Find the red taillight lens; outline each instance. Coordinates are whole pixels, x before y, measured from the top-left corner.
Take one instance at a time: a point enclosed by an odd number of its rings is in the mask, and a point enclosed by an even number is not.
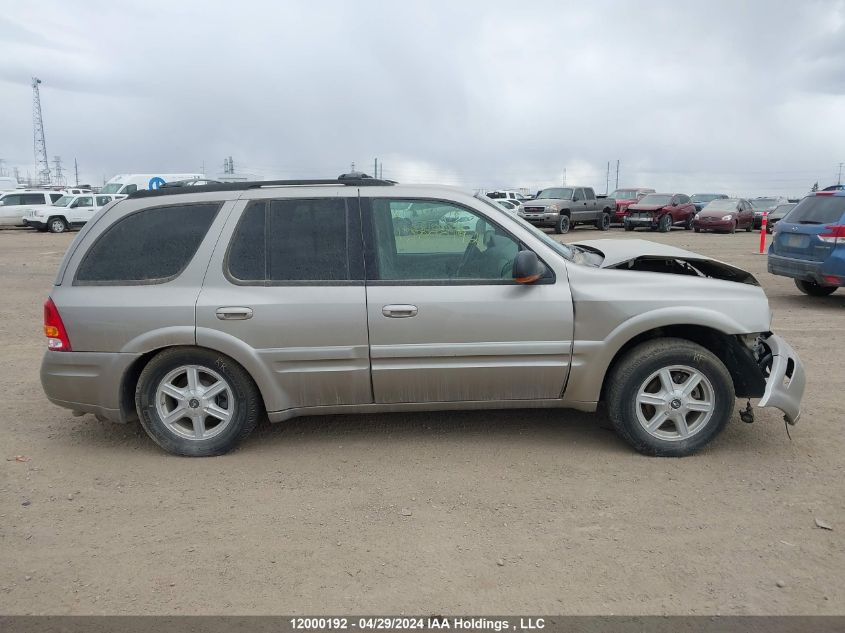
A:
[[[841,243],[845,244],[845,225],[830,225],[825,227],[825,232],[818,235],[818,238],[823,241],[828,243],[837,244]]]
[[[65,328],[58,310],[55,305],[52,299],[48,298],[44,305],[44,332],[48,342],[48,348],[53,351],[71,351],[71,345]]]

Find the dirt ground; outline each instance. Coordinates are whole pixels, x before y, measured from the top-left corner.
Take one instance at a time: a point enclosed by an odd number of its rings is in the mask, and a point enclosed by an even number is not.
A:
[[[706,451],[685,460],[640,457],[615,437],[602,416],[556,411],[478,412],[307,418],[260,428],[237,452],[219,458],[189,459],[165,455],[138,427],[99,422],[50,405],[41,391],[38,374],[43,349],[42,307],[63,252],[74,236],[0,231],[0,558],[0,614],[299,614],[304,613],[845,614],[845,436],[843,342],[845,290],[823,299],[805,298],[789,280],[765,273],[765,257],[755,254],[758,234],[635,234],[715,256],[752,271],[763,283],[775,312],[774,329],[787,338],[803,359],[809,377],[803,417],[789,439],[778,411],[760,411],[752,426],[735,420]],[[566,241],[608,236],[580,227]],[[614,228],[609,236],[627,240],[633,236]],[[817,528],[816,518],[834,530]]]

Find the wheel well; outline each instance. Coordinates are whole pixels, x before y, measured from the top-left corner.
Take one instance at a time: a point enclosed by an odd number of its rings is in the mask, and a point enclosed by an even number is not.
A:
[[[157,355],[170,347],[163,347],[152,351],[144,353],[135,360],[126,371],[121,382],[120,393],[120,405],[121,417],[127,421],[136,421],[138,418],[135,403],[135,393],[140,375],[148,363]],[[261,392],[251,374],[244,368],[244,370],[256,386],[256,388],[261,398],[262,406],[264,406],[263,394]],[[208,349],[216,353],[220,352],[199,346],[183,346],[186,347],[193,347],[199,349]],[[232,360],[237,363],[235,359]]]
[[[762,397],[765,387],[765,378],[754,357],[752,350],[742,342],[738,336],[726,334],[718,330],[698,325],[672,325],[649,330],[634,337],[619,349],[608,367],[601,390],[601,399],[604,400],[609,378],[616,364],[629,350],[646,341],[668,337],[684,339],[694,342],[717,355],[729,371],[734,385],[735,395],[739,397]]]
[[[563,209],[559,211],[561,216],[565,215],[566,216],[570,216],[570,210],[568,209]]]

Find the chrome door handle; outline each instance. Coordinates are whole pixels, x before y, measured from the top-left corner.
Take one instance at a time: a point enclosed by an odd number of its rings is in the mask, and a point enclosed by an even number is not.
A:
[[[219,320],[244,320],[252,318],[253,314],[253,309],[246,307],[221,307],[216,310],[216,315]]]
[[[385,317],[394,318],[407,318],[416,316],[418,312],[417,306],[404,304],[397,304],[395,305],[387,305],[382,308],[382,313]]]

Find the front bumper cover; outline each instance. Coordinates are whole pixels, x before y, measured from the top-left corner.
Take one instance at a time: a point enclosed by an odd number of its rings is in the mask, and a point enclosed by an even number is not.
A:
[[[784,418],[789,424],[794,425],[799,421],[801,413],[801,405],[806,383],[806,376],[802,363],[793,349],[785,340],[773,333],[764,342],[771,352],[773,359],[764,394],[758,404],[759,407],[774,407],[780,409],[784,414]]]

